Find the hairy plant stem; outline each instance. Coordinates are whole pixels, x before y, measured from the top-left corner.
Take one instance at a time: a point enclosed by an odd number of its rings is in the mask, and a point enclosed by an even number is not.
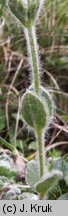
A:
[[[39,62],[37,61],[39,61],[38,57],[37,44],[36,38],[35,29],[34,27],[30,26],[31,27],[26,30],[26,33],[27,31],[26,36],[28,47],[30,58],[31,64],[33,75],[33,79],[34,89],[36,93],[39,93],[40,77],[39,79]]]
[[[35,30],[35,28],[33,27],[28,28],[25,32],[26,34],[27,43],[30,57],[31,65],[32,69],[33,77],[34,91],[35,89],[36,94],[38,94],[40,89],[40,82],[39,67],[38,55],[37,44]],[[44,175],[45,171],[45,161],[44,163],[45,159],[44,153],[43,138],[43,133],[41,129],[40,131],[39,127],[37,131],[36,130],[37,136],[38,147],[39,157],[39,161],[40,177],[42,177]]]
[[[43,135],[42,130],[38,129],[37,134],[38,150],[39,154],[39,161],[40,175],[40,179],[45,173],[45,154],[44,149],[43,140],[42,133]]]

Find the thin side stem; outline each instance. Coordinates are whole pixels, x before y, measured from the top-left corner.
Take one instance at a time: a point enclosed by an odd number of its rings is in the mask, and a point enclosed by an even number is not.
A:
[[[45,156],[44,145],[43,141],[42,130],[38,130],[37,137],[38,146],[39,158],[40,174],[40,178],[41,177],[45,174]]]
[[[33,74],[33,78],[34,88],[36,93],[39,93],[39,88],[40,80],[39,76],[40,78],[39,73],[39,60],[37,46],[36,36],[35,32],[35,28],[33,27],[31,27],[25,31],[26,33],[26,37],[28,48],[29,53],[30,57],[30,61],[32,69]]]

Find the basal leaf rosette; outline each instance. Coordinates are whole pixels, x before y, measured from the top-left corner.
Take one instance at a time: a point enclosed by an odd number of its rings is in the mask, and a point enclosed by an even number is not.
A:
[[[18,21],[22,24],[27,28],[34,24],[35,21],[41,5],[41,2],[43,2],[43,0],[42,1],[38,0],[7,0],[9,8],[10,8],[10,10],[14,16],[18,19]]]

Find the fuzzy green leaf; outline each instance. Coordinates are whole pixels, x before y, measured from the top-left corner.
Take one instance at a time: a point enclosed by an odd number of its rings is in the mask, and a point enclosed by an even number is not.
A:
[[[44,106],[37,96],[34,94],[30,92],[28,92],[23,96],[22,105],[22,112],[23,118],[27,124],[36,129],[43,129],[45,127],[46,123],[46,113],[44,107]]]
[[[28,162],[27,169],[27,181],[33,188],[34,186],[39,180],[40,179],[39,172],[38,162],[34,160],[30,160],[32,161]]]
[[[23,2],[22,1],[14,0],[8,0],[8,5],[10,9],[10,11],[13,13],[11,14],[15,16],[14,17],[18,19],[18,21],[22,23],[24,26],[28,26],[27,12],[27,8],[25,2],[23,6]]]
[[[38,96],[41,100],[44,105],[46,114],[47,116],[47,122],[49,119],[50,121],[53,116],[54,108],[54,104],[52,100],[51,96],[48,91],[49,90],[47,90],[43,87],[40,85],[40,91],[38,95]],[[34,93],[34,89],[32,85],[31,85],[29,89],[30,91]]]
[[[43,175],[43,177],[36,185],[36,191],[42,195],[43,196],[48,193],[49,190],[53,188],[51,187],[55,186],[53,185],[56,184],[59,179],[62,175],[62,172],[61,172],[57,170],[56,171],[48,172],[47,175],[46,173],[44,177]]]
[[[0,176],[2,176],[11,177],[16,176],[16,171],[11,169],[11,167],[8,161],[2,160],[0,160]]]
[[[18,20],[20,22],[26,27],[28,28],[29,26],[33,24],[36,18],[37,13],[39,8],[40,2],[39,0],[31,1],[31,0],[27,2],[23,0],[22,1],[20,0],[8,0],[8,5],[10,9],[10,10],[12,13]]]

